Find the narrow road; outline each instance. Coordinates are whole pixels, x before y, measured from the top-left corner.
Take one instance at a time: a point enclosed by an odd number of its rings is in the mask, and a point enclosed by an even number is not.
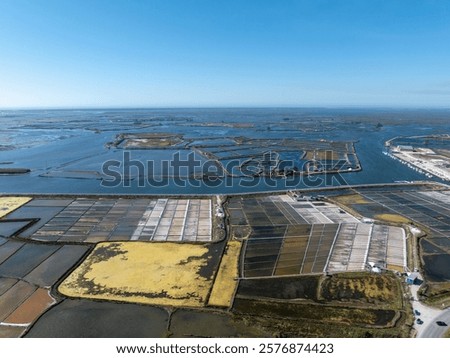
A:
[[[415,316],[414,327],[417,332],[416,338],[441,338],[450,327],[450,308],[443,310],[441,310],[425,305],[418,300],[418,295],[419,285],[411,285],[409,286],[413,299],[411,302],[414,311],[420,312],[420,314]],[[438,321],[444,321],[448,326],[439,326],[435,323]],[[417,322],[418,317],[424,322],[420,326]],[[419,274],[419,279],[423,282],[423,277]]]
[[[417,338],[437,338],[442,337],[445,333],[450,327],[450,309],[447,309],[437,316],[434,317],[433,322],[430,322],[423,330],[418,333]],[[448,324],[446,326],[438,326],[435,321],[442,321]]]

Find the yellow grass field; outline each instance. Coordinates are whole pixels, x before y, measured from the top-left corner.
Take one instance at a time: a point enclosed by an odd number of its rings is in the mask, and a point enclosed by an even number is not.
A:
[[[30,201],[33,198],[25,197],[0,197],[0,218],[5,216]]]
[[[334,201],[345,205],[358,204],[366,204],[371,203],[359,194],[351,194],[349,195],[344,195],[333,197]]]
[[[411,221],[410,220],[403,216],[396,214],[377,214],[379,215],[375,215],[375,219],[382,221],[394,223],[408,223]]]
[[[192,244],[127,242],[127,243],[100,243],[87,258],[59,287],[59,291],[66,296],[120,301],[160,305],[195,307],[200,307],[204,306],[212,284],[212,277],[205,277],[199,272],[207,266],[209,258],[209,251],[207,245],[196,245]]]
[[[242,242],[238,241],[230,241],[227,245],[225,254],[223,255],[216,279],[215,280],[209,300],[207,305],[213,306],[230,307],[238,281],[238,267],[239,257],[242,245]]]

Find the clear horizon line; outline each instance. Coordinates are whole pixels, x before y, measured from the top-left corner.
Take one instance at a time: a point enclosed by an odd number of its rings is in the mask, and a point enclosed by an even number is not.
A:
[[[105,110],[109,109],[122,110],[157,110],[180,109],[263,109],[377,109],[381,110],[385,109],[396,110],[450,110],[450,106],[437,106],[439,105],[421,106],[393,105],[350,105],[346,104],[340,105],[333,105],[328,105],[257,105],[259,106],[251,105],[246,106],[242,105],[235,105],[187,106],[175,106],[119,106],[115,105],[109,106],[22,106],[0,107],[0,111],[27,110]]]

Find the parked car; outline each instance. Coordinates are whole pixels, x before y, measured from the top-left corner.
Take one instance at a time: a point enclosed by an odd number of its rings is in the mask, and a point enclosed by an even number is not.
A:
[[[420,316],[421,315],[420,311],[416,310],[414,310],[414,314],[417,316]]]
[[[418,325],[422,325],[423,323],[423,319],[422,321],[419,317],[416,321],[416,322]]]

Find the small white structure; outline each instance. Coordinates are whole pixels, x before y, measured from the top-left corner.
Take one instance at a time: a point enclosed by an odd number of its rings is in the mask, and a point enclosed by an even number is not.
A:
[[[416,272],[412,272],[414,273],[409,273],[406,278],[406,283],[410,285],[414,285],[418,284],[419,280],[419,274]]]

